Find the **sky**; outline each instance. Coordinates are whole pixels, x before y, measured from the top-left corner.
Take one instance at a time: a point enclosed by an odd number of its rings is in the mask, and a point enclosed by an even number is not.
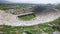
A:
[[[17,3],[30,3],[41,4],[41,3],[46,4],[50,3],[55,4],[56,3],[60,3],[60,0],[0,0],[0,2],[3,2],[1,3],[6,2]]]

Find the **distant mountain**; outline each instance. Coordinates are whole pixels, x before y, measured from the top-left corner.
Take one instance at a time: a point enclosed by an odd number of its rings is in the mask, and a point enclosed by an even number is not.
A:
[[[16,5],[14,4],[19,4],[30,5],[28,4],[33,5],[39,5],[41,4],[29,3],[18,3],[5,0],[0,0],[0,4],[11,4]],[[43,3],[43,5],[44,5],[44,4]],[[49,5],[50,5],[50,4],[49,3]]]
[[[16,5],[39,5],[41,4],[29,3],[16,3],[4,0],[0,0],[0,5],[4,4],[5,6],[5,4]]]
[[[41,4],[37,4],[25,3],[17,3],[5,2],[1,3],[0,1],[0,5],[39,5]]]
[[[4,0],[0,0],[0,4],[13,4],[13,5],[17,4],[20,5],[18,4],[30,5],[35,5],[37,4],[29,3],[15,3],[8,1]]]
[[[0,4],[8,3],[12,3],[11,2],[4,0],[0,0]]]

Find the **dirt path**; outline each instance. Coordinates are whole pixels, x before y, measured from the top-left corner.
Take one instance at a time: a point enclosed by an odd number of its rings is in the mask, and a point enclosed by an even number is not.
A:
[[[34,15],[36,15],[36,18],[33,19],[29,21],[18,20],[18,17],[14,15],[8,13],[4,13],[6,12],[0,10],[0,25],[6,24],[5,25],[18,26],[30,26],[39,24],[47,22],[52,21],[57,18],[60,17],[60,11],[56,11],[55,9],[47,9],[42,12]]]

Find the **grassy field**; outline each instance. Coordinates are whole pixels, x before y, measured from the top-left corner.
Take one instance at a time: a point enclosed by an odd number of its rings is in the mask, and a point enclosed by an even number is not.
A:
[[[45,33],[52,34],[52,32],[56,30],[59,31],[60,31],[60,16],[59,18],[53,21],[42,24],[40,24],[32,26],[19,26],[13,27],[15,26],[10,26],[4,25],[0,26],[0,31],[4,33],[2,34],[18,34],[16,33],[21,34],[23,33],[21,32],[28,32],[30,34],[40,34]],[[1,29],[1,27],[2,27],[2,28]]]
[[[19,19],[24,20],[30,20],[36,17],[35,16],[34,14],[28,14],[30,15],[18,16]]]

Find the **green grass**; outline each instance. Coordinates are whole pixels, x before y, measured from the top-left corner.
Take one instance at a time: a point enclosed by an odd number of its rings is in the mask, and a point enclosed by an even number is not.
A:
[[[17,5],[19,6],[15,5],[0,5],[0,10],[4,10],[15,9],[24,10],[22,9],[27,8],[30,9],[28,8],[33,6],[26,5],[28,6],[24,5]]]
[[[19,19],[24,20],[30,20],[36,17],[34,16],[36,15],[30,14],[29,15],[19,16],[18,17]]]
[[[60,31],[60,16],[59,18],[53,21],[42,24],[40,24],[32,26],[14,26],[16,27],[12,26],[3,25],[3,27],[0,31],[4,32],[4,34],[16,34],[16,31],[18,31],[18,34],[21,34],[22,32],[26,32],[26,31],[30,33],[31,34],[36,34],[34,33],[38,34],[42,34],[44,32],[51,34],[52,34],[52,32],[56,30]]]
[[[22,9],[24,7],[16,7],[10,6],[6,7],[2,6],[4,7],[0,7],[0,10],[4,10],[15,9]]]

